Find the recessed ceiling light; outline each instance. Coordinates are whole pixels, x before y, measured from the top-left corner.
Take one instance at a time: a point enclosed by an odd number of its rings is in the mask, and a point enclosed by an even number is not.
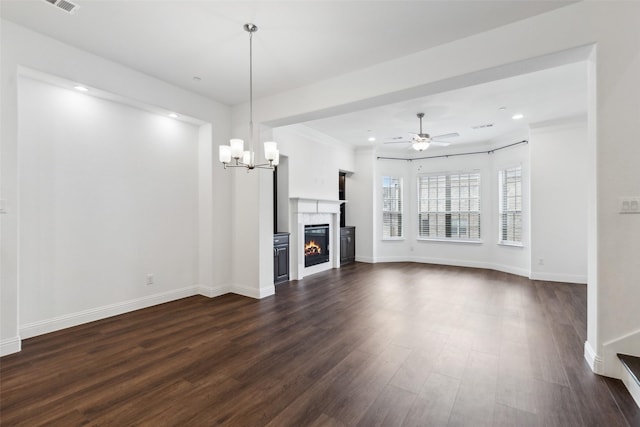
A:
[[[179,115],[175,113],[170,113],[168,116],[175,119],[179,117]]]
[[[374,142],[376,139],[376,138],[372,136],[368,138],[369,143],[370,142]]]
[[[521,119],[525,116],[523,114],[519,113],[514,115],[513,114],[512,119],[517,120]]]
[[[75,86],[74,85],[74,90],[75,89],[82,92],[87,92],[89,89],[83,86],[79,85]]]

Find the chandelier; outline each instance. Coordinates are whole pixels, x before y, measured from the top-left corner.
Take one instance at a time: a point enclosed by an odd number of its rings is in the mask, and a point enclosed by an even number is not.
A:
[[[242,167],[247,169],[248,171],[256,168],[267,169],[274,169],[279,163],[279,153],[276,142],[269,141],[264,143],[264,152],[267,163],[256,164],[253,139],[254,132],[253,127],[253,101],[252,40],[253,34],[258,30],[257,26],[251,23],[246,23],[243,28],[249,33],[249,93],[250,97],[249,102],[249,150],[244,151],[244,140],[236,138],[230,139],[230,145],[220,145],[219,150],[219,161],[223,164],[225,169],[228,167]]]

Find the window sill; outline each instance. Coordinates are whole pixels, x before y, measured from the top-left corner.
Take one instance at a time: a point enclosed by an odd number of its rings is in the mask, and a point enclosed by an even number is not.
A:
[[[497,244],[500,246],[515,247],[523,248],[524,246],[522,243],[518,242],[499,241]]]
[[[406,239],[403,237],[389,237],[387,238],[383,238],[380,240],[385,241],[403,241]]]
[[[481,240],[471,240],[455,239],[427,238],[421,237],[416,238],[417,241],[419,241],[439,242],[452,243],[478,244],[482,244],[485,243]]]

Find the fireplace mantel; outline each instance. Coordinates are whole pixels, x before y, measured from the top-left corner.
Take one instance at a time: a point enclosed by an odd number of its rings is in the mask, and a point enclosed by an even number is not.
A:
[[[339,200],[322,199],[300,198],[294,197],[289,200],[294,213],[340,213],[340,204],[346,202]]]
[[[293,197],[289,199],[292,225],[291,234],[291,277],[295,280],[299,280],[308,275],[329,269],[340,267],[339,233],[340,215],[340,204],[346,202],[339,200],[305,198]],[[329,262],[307,267],[304,264],[304,226],[315,224],[330,224],[330,258]]]

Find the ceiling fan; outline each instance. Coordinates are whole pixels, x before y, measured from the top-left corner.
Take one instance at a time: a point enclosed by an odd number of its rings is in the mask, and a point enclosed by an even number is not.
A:
[[[429,134],[423,133],[422,126],[422,120],[425,115],[424,113],[417,113],[420,123],[420,130],[418,134],[411,133],[412,137],[410,141],[404,140],[397,140],[385,142],[383,144],[406,143],[412,143],[411,147],[417,151],[424,151],[432,145],[437,146],[447,146],[451,143],[443,141],[439,141],[440,139],[456,137],[460,135],[457,133],[452,133],[434,136],[432,138]]]

